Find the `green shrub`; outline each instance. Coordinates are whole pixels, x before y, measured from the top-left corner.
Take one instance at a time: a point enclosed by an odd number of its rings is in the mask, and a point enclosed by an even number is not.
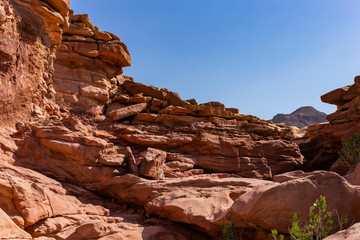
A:
[[[349,138],[345,139],[342,144],[342,147],[339,153],[339,156],[342,160],[350,169],[354,169],[356,165],[356,164],[360,162],[360,134],[356,133]]]
[[[270,234],[274,239],[275,240],[283,240],[284,239],[284,235],[280,234],[278,239],[278,231],[276,229],[272,229],[274,230],[271,230],[271,234]]]
[[[240,233],[239,232],[236,228],[234,223],[230,222],[227,223],[222,225],[222,229],[223,233],[221,237],[221,240],[239,240]]]
[[[330,226],[334,223],[331,219],[332,213],[330,212],[326,212],[327,204],[324,196],[320,196],[316,201],[310,208],[309,215],[309,220],[302,228],[299,224],[297,213],[294,213],[293,218],[292,226],[289,232],[292,240],[320,240],[328,236],[329,231],[333,228]],[[275,240],[278,240],[277,235],[279,234],[275,228],[271,233]],[[281,240],[285,237],[280,234],[279,239]]]
[[[335,212],[337,217],[339,228],[340,231],[345,229],[346,225],[347,227],[348,221],[349,220],[347,216],[348,215],[340,216],[337,210],[335,208]]]

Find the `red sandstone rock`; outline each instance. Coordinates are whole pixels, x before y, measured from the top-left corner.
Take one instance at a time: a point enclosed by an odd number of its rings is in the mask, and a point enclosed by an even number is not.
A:
[[[342,88],[336,89],[328,93],[321,96],[321,100],[326,103],[333,104],[340,106],[347,102],[346,101],[343,97],[347,92],[349,88],[349,86],[347,86]]]
[[[5,212],[0,208],[0,238],[3,239],[32,239],[31,235],[26,232],[17,226]]]
[[[107,102],[109,98],[109,94],[106,90],[92,86],[88,86],[80,88],[80,93],[82,96],[92,98],[100,101],[101,102]]]
[[[132,94],[136,94],[141,93],[145,96],[148,96],[162,100],[165,99],[165,93],[157,88],[152,86],[147,86],[143,84],[130,81],[125,81],[123,85],[124,89],[130,93]]]
[[[327,116],[329,123],[310,126],[307,129],[307,140],[299,139],[299,144],[305,157],[307,163],[310,167],[315,168],[329,169],[332,164],[338,159],[338,152],[341,148],[342,141],[351,136],[355,133],[360,132],[360,90],[359,92],[360,83],[354,79],[353,85],[338,89],[326,94],[322,98],[323,101],[333,104],[337,104],[338,108],[336,112]]]
[[[355,185],[360,185],[360,164],[357,164],[352,175],[350,179],[350,183],[354,184]]]
[[[61,184],[36,172],[24,168],[0,165],[0,194],[0,201],[2,204],[1,208],[7,213],[18,226],[25,227],[33,224],[45,218],[61,215],[76,214],[94,211],[102,216],[107,214],[106,210],[102,208],[86,209],[86,206],[82,204],[74,197],[66,195],[66,190],[62,188]]]
[[[67,27],[67,17],[69,9],[69,0],[48,0],[44,1],[26,0],[16,0],[10,1],[6,0],[2,0],[0,6],[0,83],[1,87],[0,92],[0,108],[2,109],[1,120],[1,125],[8,124],[15,124],[16,119],[29,119],[34,105],[42,104],[46,98],[52,98],[52,94],[51,80],[53,69],[52,65],[54,48],[60,44],[62,33]]]
[[[291,140],[295,137],[293,129],[248,115],[240,115],[238,110],[226,108],[222,103],[214,102],[198,105],[195,100],[183,101],[178,94],[168,90],[133,82],[132,78],[122,75],[122,68],[130,65],[131,59],[127,48],[116,35],[101,31],[92,24],[87,15],[71,15],[67,30],[68,1],[56,0],[37,1],[33,0],[13,1],[1,0],[0,6],[0,43],[1,47],[0,73],[6,83],[0,92],[0,105],[5,115],[24,103],[29,111],[17,110],[20,116],[24,116],[32,122],[0,134],[0,206],[15,223],[36,238],[73,239],[201,239],[218,238],[221,233],[221,226],[227,218],[234,220],[238,226],[252,228],[255,233],[249,235],[248,239],[264,239],[271,227],[283,230],[286,223],[290,222],[292,211],[296,211],[290,192],[300,189],[311,192],[310,197],[300,204],[300,214],[309,209],[304,203],[312,202],[316,194],[323,194],[334,202],[328,205],[341,208],[352,219],[358,220],[358,194],[354,187],[346,184],[338,175],[323,172],[308,174],[300,172],[273,177],[276,182],[241,177],[271,179],[273,175],[289,171],[301,166],[303,159],[298,147]],[[347,103],[341,106],[341,111],[354,114],[357,88],[352,86],[342,97]],[[14,15],[13,8],[24,10],[34,22],[24,24]],[[52,75],[52,52],[59,41],[64,29],[63,43],[57,48],[54,77]],[[276,213],[263,208],[270,202],[283,203],[276,205]],[[339,191],[348,199],[340,204],[333,191]],[[10,88],[7,81],[13,72],[16,84]],[[137,209],[117,205],[110,200],[129,204]],[[136,176],[140,164],[140,174],[156,180],[148,180]],[[33,44],[14,38],[19,33]],[[20,71],[16,72],[13,65],[17,60],[20,64]],[[23,76],[29,77],[29,81],[20,86]],[[344,115],[340,114],[329,117],[336,121]],[[31,62],[23,54],[35,55]],[[150,215],[160,217],[165,220],[146,218]],[[47,177],[26,168],[33,169],[47,175]],[[183,223],[184,228],[172,222]],[[98,193],[101,199],[88,190]],[[23,233],[18,229],[14,235]],[[203,174],[211,171],[218,174]],[[20,167],[6,165],[14,163]],[[37,21],[45,21],[43,25]]]
[[[340,231],[325,238],[323,239],[326,240],[356,240],[360,239],[360,223],[355,223],[349,228],[345,230]]]
[[[152,179],[158,180],[163,178],[164,176],[163,170],[165,161],[166,159],[166,152],[156,149],[152,148],[148,148],[145,152],[140,153],[139,157],[139,161],[141,162],[139,173],[143,176]]]
[[[133,220],[125,220],[123,217],[119,216],[103,218],[95,216],[71,215],[72,216],[59,217],[52,219],[48,219],[37,226],[34,230],[34,235],[41,235],[50,237],[52,239],[90,239],[88,238],[97,239],[126,239],[133,240],[142,239],[147,240],[158,239],[162,239],[164,236],[171,239],[201,239],[199,240],[207,239],[194,232],[172,223],[163,224],[160,220],[151,224],[147,224],[141,225],[133,222]],[[45,239],[40,237],[34,239]]]
[[[161,93],[162,91],[165,95],[165,99],[169,102],[170,105],[176,106],[185,107],[190,105],[191,104],[185,101],[180,98],[179,94],[172,92],[166,89],[161,89]]]
[[[245,192],[256,186],[263,184],[272,183],[262,180],[230,177],[229,175],[224,174],[224,176],[218,175],[210,175],[180,179],[171,179],[164,181],[145,180],[131,175],[126,175],[119,178],[113,182],[113,187],[107,189],[117,196],[117,198],[130,203],[143,204],[148,214],[154,214],[177,222],[181,222],[194,225],[206,232],[214,237],[219,233],[221,224],[217,219],[226,213],[233,203],[235,199]],[[112,189],[117,189],[115,193]]]
[[[135,159],[133,155],[130,147],[126,147],[126,155],[127,161],[129,172],[135,175],[138,175],[139,174],[139,170]]]
[[[160,114],[180,115],[186,116],[189,115],[196,115],[195,111],[197,110],[189,108],[188,108],[176,106],[171,105],[171,106],[166,107],[160,110],[159,113]]]
[[[111,118],[112,121],[115,121],[140,113],[146,109],[147,105],[146,103],[140,103],[138,104],[133,105],[126,107],[120,108],[107,113],[107,117]]]
[[[210,102],[212,103],[202,104],[201,103],[198,107],[198,115],[202,117],[208,117],[213,116],[225,118],[225,119],[234,118],[234,116],[232,112],[225,109],[225,106],[222,104],[214,104],[214,102]]]
[[[103,32],[99,32],[91,23],[88,16],[84,15],[75,15],[71,17],[70,29],[65,32],[64,40],[56,53],[57,58],[55,62],[54,87],[57,92],[56,98],[59,103],[71,106],[72,110],[95,115],[101,115],[108,100],[110,92],[116,90],[118,82],[117,78],[122,72],[122,67],[131,65],[131,59],[126,46],[120,40],[112,40],[113,38],[110,34]],[[100,105],[97,101],[101,101]]]
[[[261,185],[242,195],[237,199],[230,210],[231,214],[228,215],[228,220],[234,222],[243,227],[257,225],[268,229],[272,229],[276,228],[279,232],[287,233],[292,221],[293,212],[297,212],[300,220],[304,222],[308,220],[309,209],[315,201],[321,195],[325,196],[327,201],[328,211],[337,210],[340,216],[348,216],[350,222],[359,221],[360,214],[359,201],[360,195],[357,189],[346,182],[347,181],[335,173],[323,171],[316,171],[318,172],[300,174],[296,172],[295,178],[291,172],[283,175],[290,175],[287,181],[285,178],[281,183],[277,183],[265,185]],[[336,220],[333,226],[336,230],[337,223]],[[306,192],[306,198],[303,196]]]
[[[151,101],[152,100],[151,97],[145,97],[141,94],[135,94],[134,96],[126,100],[128,101],[125,102],[130,103],[143,103],[147,102],[146,103]]]

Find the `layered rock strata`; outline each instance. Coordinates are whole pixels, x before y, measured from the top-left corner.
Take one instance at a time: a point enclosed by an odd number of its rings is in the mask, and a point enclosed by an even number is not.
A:
[[[149,147],[166,152],[165,162],[158,167],[162,169],[156,178],[161,176],[172,177],[186,176],[208,172],[229,172],[244,176],[270,179],[272,175],[288,171],[301,166],[302,157],[296,144],[290,142],[294,135],[290,128],[265,121],[253,116],[239,114],[237,109],[227,109],[222,103],[214,102],[199,105],[194,101],[184,101],[174,92],[134,82],[131,78],[121,75],[123,67],[130,65],[131,60],[126,47],[115,35],[101,31],[92,25],[87,15],[72,15],[70,19],[70,28],[64,34],[64,39],[56,54],[54,81],[57,102],[61,105],[65,117],[67,109],[72,113],[82,115],[96,122],[96,127],[86,125],[74,131],[67,119],[50,124],[43,130],[41,126],[31,126],[31,131],[26,134],[26,140],[16,154],[21,158],[31,162],[39,162],[60,159],[65,155],[81,166],[86,165],[95,167],[104,166],[126,170],[125,147],[130,146],[136,160]],[[90,149],[82,139],[84,136],[93,138],[102,143],[101,150],[94,150],[98,154],[91,154],[84,151],[70,156],[62,150],[67,146],[66,152],[76,152],[79,148]],[[73,167],[66,164],[56,164],[58,168],[68,171],[73,171]],[[99,134],[95,135],[96,131],[106,131],[108,136]],[[73,173],[71,181],[80,181]],[[139,160],[140,174],[148,176],[141,171],[142,165]],[[37,164],[33,167],[41,167],[45,164]],[[35,154],[40,152],[47,154]]]
[[[70,15],[69,23],[65,22],[69,3],[61,0],[32,1],[0,0],[0,11],[11,26],[24,18],[31,28],[25,28],[28,38],[37,40],[29,43],[20,37],[18,43],[20,47],[44,47],[46,53],[35,53],[39,58],[36,63],[21,55],[17,65],[36,70],[25,83],[35,88],[23,93],[30,98],[20,98],[19,91],[26,88],[16,87],[7,94],[0,92],[13,109],[12,116],[17,112],[26,118],[14,118],[5,111],[1,116],[9,120],[4,122],[0,132],[0,213],[1,225],[0,238],[8,239],[218,239],[221,234],[221,225],[232,221],[241,231],[243,239],[269,239],[269,231],[274,228],[285,233],[291,224],[293,212],[298,212],[301,220],[305,220],[310,206],[319,195],[325,195],[330,210],[337,209],[339,214],[348,216],[350,220],[356,222],[360,220],[359,206],[360,196],[357,188],[349,184],[338,174],[324,171],[305,173],[300,171],[288,172],[301,166],[303,159],[298,147],[292,140],[295,136],[293,129],[248,115],[241,115],[237,109],[227,108],[217,101],[198,105],[195,99],[185,101],[175,92],[135,82],[129,77],[122,75],[122,68],[130,65],[131,59],[127,48],[114,34],[102,32],[91,23],[87,15]],[[42,73],[49,76],[43,95],[36,97],[36,90],[44,77]],[[17,32],[8,30],[0,38],[0,44],[6,44],[9,36],[18,37]],[[55,71],[52,75],[53,58],[51,54],[62,36],[63,40],[56,53]],[[44,60],[48,62],[48,67],[35,67]],[[22,104],[29,105],[29,112],[20,109]],[[20,83],[20,75],[14,75],[15,80]],[[17,67],[9,61],[9,69]],[[54,16],[46,15],[48,9]],[[44,24],[36,25],[43,18]],[[305,200],[303,192],[309,193]]]
[[[62,44],[57,48],[56,55],[56,59],[54,65],[56,70],[54,76],[54,87],[56,91],[56,99],[58,103],[67,106],[72,110],[79,113],[87,113],[95,116],[103,113],[105,105],[109,100],[110,96],[118,82],[123,82],[125,77],[121,75],[123,67],[130,66],[131,60],[129,53],[125,44],[120,41],[119,37],[111,33],[99,31],[99,29],[92,24],[87,15],[72,15],[70,18],[70,24],[68,30],[64,32]]]
[[[316,168],[329,169],[332,164],[338,159],[338,153],[341,148],[342,142],[347,138],[360,131],[360,78],[355,76],[354,83],[355,84],[334,90],[320,97],[324,103],[335,104],[337,107],[337,111],[327,116],[328,123],[320,124],[307,127],[307,134],[306,138],[297,140],[302,151],[309,166]],[[347,170],[346,167],[337,165],[332,168],[342,174],[345,174]]]
[[[301,165],[302,157],[297,146],[290,141],[294,136],[290,128],[246,115],[240,115],[236,109],[227,109],[223,104],[215,102],[198,105],[195,100],[184,101],[175,93],[168,90],[133,82],[131,78],[121,75],[123,67],[130,65],[130,56],[125,45],[115,35],[101,31],[92,25],[87,15],[70,15],[69,28],[64,32],[62,44],[57,48],[54,79],[55,98],[60,110],[49,119],[41,110],[32,122],[19,122],[14,129],[5,132],[1,147],[9,158],[8,163],[31,168],[58,180],[82,186],[86,189],[144,209],[144,203],[131,201],[118,195],[116,190],[127,185],[126,175],[129,171],[151,179],[164,179],[200,175],[206,172],[227,172],[242,176],[270,179],[274,174],[288,171]],[[39,218],[29,222],[23,214],[19,226],[24,227],[35,237],[53,234],[52,225],[67,224],[68,220],[43,220],[54,217],[47,210],[47,215],[41,214]],[[207,226],[199,226],[202,232],[215,236],[220,231],[218,227],[212,229]],[[174,218],[167,218],[174,221],[183,222],[196,226],[195,221]],[[88,217],[77,218],[80,226]],[[56,215],[72,215],[76,213],[62,213]],[[40,234],[38,228],[47,230]],[[99,213],[95,219],[104,215]],[[149,210],[148,214],[154,213]],[[162,215],[154,212],[157,216]]]
[[[60,44],[63,31],[67,29],[68,23],[69,0],[10,0],[1,0],[0,5],[0,82],[1,87],[0,92],[0,106],[2,113],[0,117],[1,125],[5,123],[14,124],[14,119],[28,118],[32,115],[36,115],[42,112],[53,112],[57,110],[55,105],[52,100],[55,92],[52,86],[53,60],[56,46]]]
[[[200,235],[185,229],[170,222],[153,219],[145,219],[141,213],[107,201],[77,186],[66,184],[65,185],[38,173],[30,170],[19,167],[0,164],[0,204],[1,208],[0,213],[2,230],[0,230],[0,235],[1,239],[111,239],[158,239],[158,237],[167,235],[181,239],[191,239],[195,237],[203,239]]]

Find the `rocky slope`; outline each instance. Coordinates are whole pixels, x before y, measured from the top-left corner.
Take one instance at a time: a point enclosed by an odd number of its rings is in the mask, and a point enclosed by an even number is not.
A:
[[[306,218],[309,207],[319,195],[325,195],[330,209],[336,209],[355,223],[360,220],[360,195],[358,189],[336,173],[321,171],[307,173],[297,170],[303,163],[303,157],[297,144],[293,141],[297,135],[294,129],[252,116],[239,114],[238,109],[230,109],[217,102],[198,104],[194,99],[185,101],[175,92],[141,84],[122,74],[123,68],[131,64],[131,58],[126,46],[115,34],[101,31],[90,22],[88,15],[74,15],[69,9],[69,2],[60,0],[0,0],[0,46],[9,46],[1,49],[0,59],[2,88],[0,95],[2,107],[0,127],[0,239],[219,239],[223,223],[232,222],[241,230],[243,239],[272,239],[267,235],[273,227],[285,233],[291,224],[293,212],[298,212],[301,220]]]
[[[317,124],[325,122],[327,122],[326,116],[328,115],[324,114],[326,113],[320,112],[314,108],[309,106],[305,107],[302,107],[296,110],[290,114],[279,114],[275,115],[271,121],[275,123],[284,123],[288,126],[294,126],[300,128],[308,127],[308,126]]]

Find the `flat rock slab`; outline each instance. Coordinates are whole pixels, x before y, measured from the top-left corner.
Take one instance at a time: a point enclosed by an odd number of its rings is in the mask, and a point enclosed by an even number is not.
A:
[[[138,114],[145,110],[147,106],[147,103],[140,103],[138,104],[132,105],[114,110],[108,113],[107,116],[108,117],[113,121],[116,121],[130,116]]]

